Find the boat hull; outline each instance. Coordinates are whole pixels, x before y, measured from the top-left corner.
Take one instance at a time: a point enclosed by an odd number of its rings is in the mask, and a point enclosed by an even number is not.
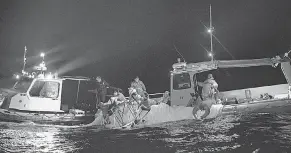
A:
[[[88,114],[81,116],[77,116],[73,114],[69,113],[52,113],[32,112],[26,112],[15,110],[0,109],[0,121],[15,122],[19,122],[17,123],[24,122],[33,122],[39,124],[43,124],[62,125],[69,125],[67,126],[74,125],[79,125],[88,124],[94,121],[95,117],[94,114]]]
[[[212,105],[210,113],[205,119],[213,119],[219,116],[234,115],[241,115],[255,113],[275,113],[280,114],[291,113],[291,99],[271,99],[269,100],[265,100],[255,101],[248,103],[244,103],[228,105],[216,104]],[[177,106],[170,106],[163,104],[155,105],[151,105],[151,111],[145,116],[143,125],[148,125],[157,124],[165,122],[177,121],[182,120],[190,119],[194,119],[192,113],[193,107]],[[133,121],[134,121],[134,117],[131,112],[127,110],[129,108],[125,107],[125,109],[120,107],[120,110],[123,110],[122,120],[124,121],[122,125],[124,125]],[[115,117],[113,114],[110,118],[111,124],[106,126],[110,127],[121,127],[121,124],[118,123],[116,116],[118,116],[118,113],[115,113]],[[96,120],[94,121],[96,125],[101,125],[103,120],[102,114],[100,111],[97,115]],[[198,111],[196,115],[201,116],[204,114],[204,111]]]
[[[287,113],[291,113],[291,99],[270,99],[268,100],[264,100],[249,102],[238,104],[224,105],[223,109],[222,110],[222,114],[226,115],[229,114],[238,114],[261,113],[276,113],[280,114]]]

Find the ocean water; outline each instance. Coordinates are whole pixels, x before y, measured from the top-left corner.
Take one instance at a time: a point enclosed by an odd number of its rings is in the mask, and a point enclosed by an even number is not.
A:
[[[216,152],[223,153],[287,153],[291,152],[291,115],[261,114],[255,114],[246,116],[226,116],[207,121],[199,122],[192,120],[186,120],[153,125],[145,127],[128,130],[108,129],[99,126],[77,127],[39,125],[32,123],[16,123],[0,122],[0,152],[51,152],[60,152],[109,153],[171,153],[177,152],[210,153]]]

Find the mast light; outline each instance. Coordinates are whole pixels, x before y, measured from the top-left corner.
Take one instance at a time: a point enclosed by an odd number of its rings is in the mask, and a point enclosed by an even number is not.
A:
[[[45,56],[45,53],[41,53],[40,56],[43,57]]]

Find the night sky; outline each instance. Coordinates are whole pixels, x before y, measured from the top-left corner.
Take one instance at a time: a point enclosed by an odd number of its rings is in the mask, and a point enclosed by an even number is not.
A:
[[[1,0],[0,9],[0,74],[7,77],[17,71],[21,71],[24,47],[28,47],[28,66],[39,63],[41,59],[39,57],[40,52],[45,52],[48,68],[53,71],[57,70],[60,74],[69,75],[87,76],[91,77],[99,75],[112,85],[126,89],[137,74],[146,85],[149,93],[167,91],[169,87],[169,70],[179,56],[172,45],[175,44],[177,48],[183,55],[187,62],[197,62],[210,60],[202,46],[210,48],[210,39],[203,24],[209,25],[209,5],[212,5],[213,26],[215,27],[215,35],[236,59],[258,58],[271,57],[289,51],[291,43],[291,0],[211,0],[133,0],[129,1],[123,0],[32,0]],[[222,91],[234,85],[241,87],[252,84],[248,80],[255,82],[262,82],[279,81],[279,68],[264,72],[265,68],[259,70],[251,69],[246,73],[241,71],[221,70],[213,75],[218,79]],[[214,40],[215,59],[233,59],[218,42]],[[256,75],[264,76],[262,80]]]

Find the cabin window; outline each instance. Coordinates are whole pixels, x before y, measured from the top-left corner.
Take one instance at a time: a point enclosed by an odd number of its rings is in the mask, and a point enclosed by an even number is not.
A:
[[[32,97],[50,98],[58,98],[59,94],[59,89],[60,83],[53,81],[43,81],[37,80],[33,85],[29,93]]]
[[[173,89],[176,90],[186,89],[191,88],[191,82],[189,73],[182,73],[180,74],[174,74],[173,79]]]
[[[20,80],[15,84],[14,89],[18,91],[23,93],[27,92],[27,91],[29,88],[33,80],[34,79],[24,78]]]

